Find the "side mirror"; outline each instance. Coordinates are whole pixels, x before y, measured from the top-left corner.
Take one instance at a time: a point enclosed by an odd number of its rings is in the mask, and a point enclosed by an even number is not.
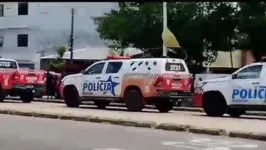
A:
[[[237,78],[237,74],[232,74],[232,79],[236,79]]]
[[[81,74],[84,74],[85,72],[85,70],[81,70]]]

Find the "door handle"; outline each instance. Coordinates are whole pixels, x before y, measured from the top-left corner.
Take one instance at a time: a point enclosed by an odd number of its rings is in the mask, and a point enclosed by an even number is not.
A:
[[[252,82],[252,84],[259,84],[259,82]]]
[[[96,77],[96,79],[101,79],[101,77]]]
[[[113,78],[120,78],[117,76],[115,77]]]

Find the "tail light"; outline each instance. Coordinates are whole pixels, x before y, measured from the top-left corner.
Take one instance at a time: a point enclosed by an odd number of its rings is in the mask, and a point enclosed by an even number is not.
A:
[[[16,80],[20,78],[19,77],[20,75],[18,71],[17,71],[13,73],[12,78]]]
[[[158,77],[154,84],[155,87],[159,88],[167,86],[169,86],[171,83],[170,79],[163,76],[159,76],[161,77]]]

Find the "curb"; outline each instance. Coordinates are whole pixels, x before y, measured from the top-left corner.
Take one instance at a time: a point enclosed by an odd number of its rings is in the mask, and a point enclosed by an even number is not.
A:
[[[156,124],[155,122],[135,121],[126,120],[122,119],[104,118],[99,117],[87,116],[78,116],[68,115],[52,114],[36,112],[27,112],[12,110],[0,110],[0,114],[17,115],[21,116],[34,117],[46,118],[55,119],[67,120],[80,121],[87,122],[100,123],[104,123],[116,125],[127,126],[136,127],[147,128],[151,128],[164,130],[173,131],[179,131],[194,133],[199,134],[216,135],[233,137],[240,138],[256,140],[266,141],[266,133],[264,134],[256,134],[248,132],[226,132],[225,130],[221,129],[217,129],[203,128],[193,127],[189,125],[182,125],[167,123]]]
[[[173,110],[178,111],[196,112],[203,112],[205,111],[201,108],[193,107],[176,107],[174,108],[173,109]],[[64,101],[62,100],[45,99],[39,98],[35,98],[34,101],[37,102],[41,102],[56,103],[64,103]],[[251,116],[266,116],[266,113],[260,113],[252,112],[248,112],[244,115]],[[126,107],[120,104],[110,104],[110,106],[121,107]],[[146,106],[147,109],[156,109],[152,106]],[[12,98],[10,100],[16,100],[18,99]]]
[[[191,127],[190,129],[189,127],[189,132],[194,133],[202,134],[217,135],[227,135],[227,132],[225,130],[221,129],[217,129],[205,128]]]
[[[162,123],[160,124],[154,128],[159,129],[160,129],[172,131],[189,131],[190,126],[188,125],[180,125],[168,123]]]

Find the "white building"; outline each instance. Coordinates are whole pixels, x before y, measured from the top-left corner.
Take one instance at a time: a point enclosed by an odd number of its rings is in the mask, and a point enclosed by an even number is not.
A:
[[[98,33],[95,31],[96,27],[91,17],[102,15],[105,11],[106,13],[116,6],[116,3],[98,3],[94,2],[64,3],[39,3],[35,2],[25,3],[7,2],[5,3],[0,3],[0,57],[11,58],[29,63],[35,64],[35,68],[39,68],[39,59],[40,53],[43,55],[47,55],[55,53],[55,47],[65,44],[68,44],[70,35],[71,23],[71,8],[75,8],[74,19],[74,49],[80,49],[88,46],[103,47],[104,45],[103,41],[99,38]]]

